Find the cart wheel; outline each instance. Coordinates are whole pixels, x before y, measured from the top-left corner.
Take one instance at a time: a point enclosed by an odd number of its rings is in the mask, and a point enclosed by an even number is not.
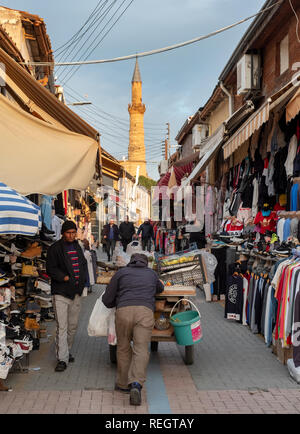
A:
[[[117,346],[115,345],[109,345],[110,362],[113,364],[116,364],[117,362]]]
[[[194,346],[192,345],[190,346],[185,346],[185,364],[188,365],[192,365],[194,362]]]
[[[158,341],[152,341],[151,344],[151,351],[153,352],[157,352],[158,350]]]

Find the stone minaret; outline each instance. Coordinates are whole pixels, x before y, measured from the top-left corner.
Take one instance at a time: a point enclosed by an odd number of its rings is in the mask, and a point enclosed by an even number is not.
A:
[[[147,177],[146,158],[144,136],[144,115],[146,108],[142,101],[142,81],[137,58],[136,60],[135,68],[132,80],[132,99],[131,104],[128,105],[128,109],[130,116],[129,146],[128,151],[128,160],[122,164],[132,176],[136,176],[136,172],[137,166],[140,166],[139,175]]]

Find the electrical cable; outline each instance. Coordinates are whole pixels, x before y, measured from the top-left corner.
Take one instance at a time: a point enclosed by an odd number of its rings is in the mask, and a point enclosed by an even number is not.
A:
[[[143,57],[161,53],[164,52],[169,51],[189,45],[217,35],[237,26],[242,24],[251,19],[262,14],[278,5],[283,3],[284,0],[280,0],[280,1],[262,10],[257,13],[250,16],[235,23],[213,32],[203,36],[195,38],[191,40],[169,46],[162,48],[140,53],[136,53],[131,55],[108,59],[94,60],[75,62],[56,63],[54,62],[19,62],[22,64],[36,66],[66,66],[87,65],[104,63],[108,63],[127,60],[139,57]]]
[[[99,17],[99,12],[97,15],[88,30],[92,28],[95,25],[99,26],[106,18],[118,0],[113,0],[104,11],[105,12],[101,13],[103,8],[104,8],[109,0],[106,0],[106,1],[102,6],[100,10],[101,15]],[[91,32],[90,34],[73,56],[71,60],[75,60],[76,56],[80,55],[80,52],[94,35],[94,32]],[[72,55],[72,53],[78,45],[82,41],[84,34],[83,34],[76,45],[74,46],[69,54],[70,55]],[[72,66],[68,71],[68,69],[63,71],[62,75],[66,74],[67,75],[73,68]],[[92,45],[88,45],[90,46],[82,53],[81,57],[79,57],[80,61],[82,59],[87,50]],[[93,39],[92,44],[93,44],[96,38],[102,33],[103,29],[102,29],[98,35]],[[64,57],[65,58],[67,57],[67,53]]]
[[[289,0],[290,5],[296,17],[297,24],[296,25],[296,35],[299,43],[300,43],[299,28],[299,19],[295,9],[294,8],[291,0]]]
[[[116,123],[119,125],[120,123],[126,125],[126,128],[127,126],[129,131],[129,121],[128,119],[126,120],[123,118],[112,115],[99,107],[97,105],[93,104],[93,105],[88,107],[89,110],[93,112],[98,114],[98,116],[102,116],[106,115],[111,121]],[[80,95],[77,91],[73,89],[68,85],[64,84],[66,85],[63,86],[69,89],[80,98],[83,100],[88,101],[84,96]],[[70,92],[66,90],[64,92],[76,101],[76,99],[74,95]],[[165,131],[165,130],[161,129],[162,133],[161,135],[164,135]],[[100,115],[100,113],[105,113],[103,114],[105,115]],[[148,127],[144,126],[145,130]],[[94,109],[96,108],[97,110]],[[99,114],[98,111],[100,112]],[[159,125],[161,124],[156,124]]]
[[[118,17],[116,20],[104,35],[96,45],[96,46],[91,49],[91,50],[84,59],[84,60],[88,59],[93,52],[98,48],[101,43],[115,26],[131,5],[134,1],[135,0],[131,0],[129,4],[127,6]],[[91,45],[87,48],[89,49],[91,46],[98,38],[101,34],[105,28],[111,21],[124,4],[127,0],[123,0],[123,1],[119,7],[114,14],[106,24],[100,33],[95,39]],[[68,73],[64,79],[62,80],[66,80],[66,79],[70,80],[79,69],[81,65],[79,65],[68,78]]]
[[[53,51],[54,53],[64,51],[68,48],[66,45],[74,42],[76,41],[73,41],[80,33],[89,22],[95,15],[96,11],[100,5],[103,0],[100,0],[97,5],[91,13],[88,18],[79,30],[66,42],[61,46],[54,50]],[[65,47],[67,47],[63,50],[61,50]],[[109,0],[105,0],[107,1]]]

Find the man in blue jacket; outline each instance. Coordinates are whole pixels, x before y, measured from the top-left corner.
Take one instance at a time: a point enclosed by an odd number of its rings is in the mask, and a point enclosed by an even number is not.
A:
[[[112,278],[102,298],[104,305],[108,308],[116,307],[117,362],[117,374],[116,389],[125,392],[130,392],[130,405],[141,405],[141,390],[146,380],[146,373],[149,360],[149,345],[154,325],[155,295],[164,291],[164,286],[154,271],[148,267],[148,259],[146,255],[137,253],[132,255],[130,262],[127,266],[119,270]],[[131,341],[133,341],[133,347],[131,347]]]

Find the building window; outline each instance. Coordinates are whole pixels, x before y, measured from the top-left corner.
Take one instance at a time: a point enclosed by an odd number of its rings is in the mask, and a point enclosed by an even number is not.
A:
[[[280,75],[284,73],[285,71],[289,69],[289,37],[288,35],[281,41],[280,46]]]

